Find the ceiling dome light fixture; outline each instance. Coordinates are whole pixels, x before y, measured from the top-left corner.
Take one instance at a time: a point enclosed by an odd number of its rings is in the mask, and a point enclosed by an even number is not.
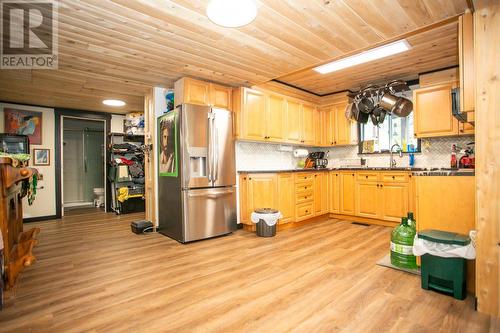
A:
[[[102,103],[108,106],[119,107],[126,105],[126,103],[124,101],[115,99],[105,99],[107,100],[103,100]]]
[[[252,22],[256,18],[257,12],[257,7],[254,0],[210,0],[207,6],[206,13],[208,18],[214,23],[224,27],[235,28],[244,26]]]

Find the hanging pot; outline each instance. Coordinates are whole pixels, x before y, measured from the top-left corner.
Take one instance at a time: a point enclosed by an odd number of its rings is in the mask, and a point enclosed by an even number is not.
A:
[[[369,116],[367,113],[362,112],[358,109],[356,104],[353,104],[352,108],[353,118],[359,123],[366,124],[368,120]]]
[[[382,97],[379,104],[381,108],[382,108],[388,112],[392,112],[393,108],[395,107],[398,102],[399,98],[391,93],[390,92],[386,92]]]
[[[406,117],[412,112],[413,108],[413,102],[408,99],[401,97],[398,101],[394,108],[393,107],[392,114],[393,114],[400,117]]]
[[[386,111],[382,109],[381,108],[381,112],[378,118],[379,124],[382,124],[386,116]]]
[[[377,126],[379,124],[379,120],[377,116],[372,112],[371,114],[370,112],[370,117],[372,122],[374,126]]]
[[[373,101],[369,98],[365,96],[358,101],[357,106],[357,107],[360,111],[368,114],[369,113],[373,110],[374,106],[374,105]]]

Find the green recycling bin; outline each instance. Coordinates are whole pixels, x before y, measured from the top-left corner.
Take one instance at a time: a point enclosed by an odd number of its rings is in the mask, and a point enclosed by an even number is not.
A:
[[[418,238],[429,242],[425,243],[434,247],[429,252],[421,255],[421,284],[422,288],[427,290],[431,289],[451,295],[455,298],[461,300],[466,299],[466,258],[471,251],[467,247],[471,242],[470,238],[466,235],[436,230],[423,230],[418,233]],[[464,257],[459,257],[460,253],[466,253]]]

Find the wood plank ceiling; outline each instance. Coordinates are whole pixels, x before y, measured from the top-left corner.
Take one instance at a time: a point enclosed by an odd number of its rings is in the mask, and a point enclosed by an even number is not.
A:
[[[290,1],[258,0],[258,16],[253,23],[238,29],[227,29],[214,24],[204,15],[207,1],[185,0],[63,0],[59,3],[59,70],[6,71],[0,70],[0,100],[33,104],[103,111],[122,112],[142,110],[144,93],[152,86],[172,87],[174,81],[183,76],[191,76],[234,86],[260,84],[276,78],[319,94],[356,87],[363,84],[388,78],[415,76],[419,72],[457,64],[456,22],[407,38],[415,49],[391,60],[389,66],[367,66],[320,77],[311,71],[311,67],[384,42],[457,16],[467,8],[467,0],[298,0]],[[120,98],[127,101],[127,106],[121,109],[105,107],[100,102],[105,98]]]

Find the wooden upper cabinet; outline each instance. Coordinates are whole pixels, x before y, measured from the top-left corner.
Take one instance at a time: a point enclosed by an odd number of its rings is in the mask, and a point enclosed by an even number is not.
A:
[[[347,104],[345,101],[341,103],[333,104],[333,108],[335,116],[334,126],[335,130],[334,145],[344,145],[351,144],[351,128],[352,124],[345,116],[345,108]]]
[[[459,134],[462,135],[468,135],[475,134],[475,128],[472,124],[468,123],[459,123]]]
[[[473,14],[468,11],[459,17],[459,25],[458,30],[459,34],[458,38],[459,44],[459,67],[460,89],[460,108],[461,112],[473,112],[475,108],[475,84],[474,61],[474,42],[473,35],[474,37]]]
[[[313,116],[314,124],[315,142],[313,143],[317,146],[322,146],[325,144],[324,141],[323,128],[324,130],[323,119],[323,113],[319,108],[315,108],[314,111],[314,118]]]
[[[282,217],[279,221],[280,225],[294,221],[295,213],[295,189],[294,178],[292,173],[279,173],[278,176],[278,209],[281,213]]]
[[[232,110],[232,88],[211,83],[210,84],[210,103],[213,107],[225,109]]]
[[[287,102],[286,133],[286,140],[291,143],[301,143],[301,117],[302,113],[301,108],[301,104],[297,102],[288,100]]]
[[[183,103],[190,104],[204,105],[231,110],[232,110],[232,89],[221,85],[185,77],[175,82],[174,86],[175,92],[174,96],[176,105],[185,104]]]
[[[282,142],[286,139],[285,135],[286,119],[286,102],[285,98],[277,95],[270,95],[267,97],[268,101],[266,113],[266,135],[268,140],[271,141]]]
[[[301,143],[308,145],[315,145],[315,133],[314,116],[315,108],[312,106],[303,104],[302,106],[301,129]]]
[[[451,114],[452,109],[451,92],[453,84],[449,83],[413,90],[415,133],[416,137],[434,137],[458,135],[458,121]]]
[[[262,92],[250,89],[243,89],[243,103],[241,112],[242,112],[241,118],[242,124],[241,137],[252,140],[264,140],[266,136],[265,132],[266,128],[266,97]]]
[[[325,117],[324,115],[325,120],[324,129],[325,143],[327,146],[331,146],[335,145],[335,131],[336,133],[335,125],[336,127],[335,120],[335,115],[336,113],[334,108],[332,107],[328,107],[328,108],[324,110]]]
[[[355,187],[355,172],[340,172],[340,213],[347,215],[355,215],[355,204],[356,200]]]

